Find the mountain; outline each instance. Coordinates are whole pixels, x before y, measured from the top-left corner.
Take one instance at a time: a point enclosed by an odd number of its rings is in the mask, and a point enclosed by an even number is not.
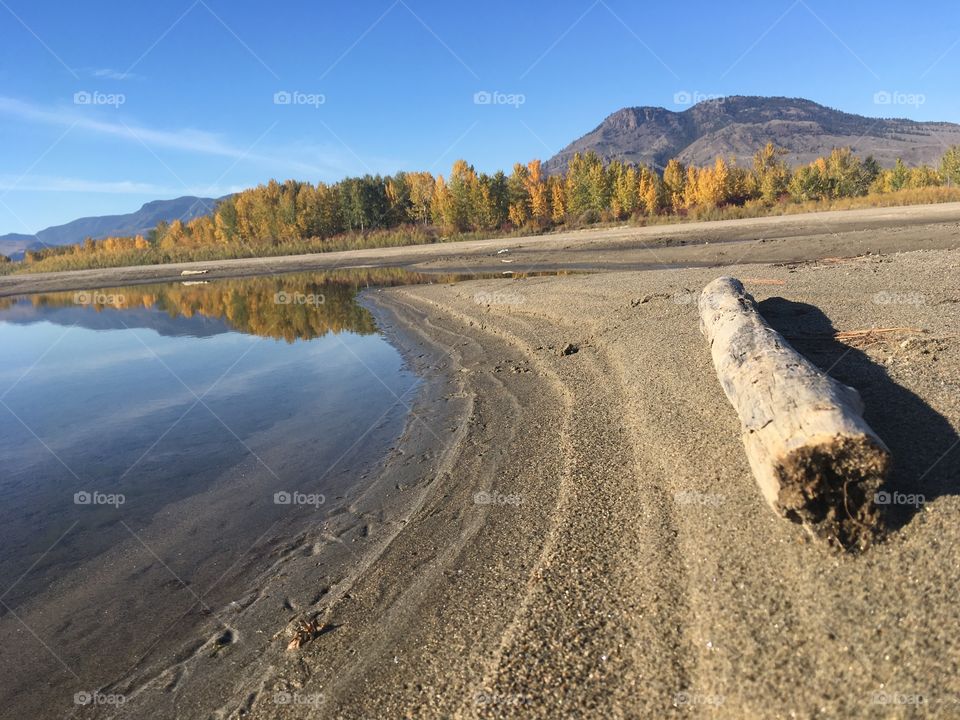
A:
[[[700,165],[712,163],[716,156],[735,157],[739,164],[750,164],[755,150],[770,142],[788,150],[787,162],[791,164],[805,164],[837,147],[851,147],[855,154],[862,156],[872,155],[884,166],[892,166],[898,157],[908,164],[937,164],[948,146],[960,143],[960,125],[943,122],[919,122],[903,119],[872,118],[838,111],[808,100],[779,97],[733,96],[703,101],[681,112],[675,112],[659,107],[635,107],[622,109],[609,116],[595,129],[573,142],[544,164],[548,173],[564,170],[573,153],[592,150],[606,160],[617,159],[663,167],[670,158]]]
[[[186,221],[198,216],[210,213],[222,198],[203,198],[191,196],[185,196],[176,199],[151,201],[145,204],[137,211],[127,214],[81,218],[62,225],[53,226],[40,231],[34,236],[14,233],[0,236],[0,253],[16,259],[27,249],[70,244],[81,242],[88,237],[98,239],[110,236],[122,236],[144,234],[155,227],[158,222],[179,219]]]
[[[39,322],[48,322],[67,327],[77,327],[96,330],[107,330],[133,328],[149,329],[164,337],[209,337],[234,331],[226,321],[218,317],[208,317],[199,312],[189,316],[185,314],[173,314],[156,307],[124,307],[121,311],[111,307],[97,307],[78,305],[57,306],[52,304],[35,304],[31,299],[19,299],[10,306],[0,310],[0,316],[5,323],[27,325]]]
[[[0,236],[0,253],[14,259],[19,259],[24,251],[34,245],[37,241],[35,236],[15,233],[11,233],[6,235]]]

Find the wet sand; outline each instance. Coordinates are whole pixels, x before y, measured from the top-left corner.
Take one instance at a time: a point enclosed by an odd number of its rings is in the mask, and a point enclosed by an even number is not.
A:
[[[383,328],[429,380],[403,438],[377,482],[341,522],[294,542],[248,604],[231,610],[232,641],[196,648],[167,667],[145,668],[104,688],[130,696],[115,717],[309,718],[450,717],[956,717],[960,712],[960,556],[960,436],[960,250],[916,250],[957,245],[956,223],[943,222],[934,238],[928,224],[861,233],[870,250],[915,250],[839,260],[760,259],[757,240],[746,258],[728,254],[702,260],[724,268],[664,269],[395,288],[366,294]],[[816,363],[863,394],[870,423],[892,449],[896,464],[889,490],[924,502],[888,508],[889,537],[860,555],[840,554],[769,511],[753,481],[739,437],[739,424],[717,381],[694,307],[698,290],[719,274],[734,274],[755,294],[766,317]],[[784,241],[784,254],[854,255],[856,229],[843,235]],[[896,326],[912,329],[840,343],[832,332]],[[103,708],[82,708],[75,717],[103,717]],[[709,247],[729,254],[740,240]]]

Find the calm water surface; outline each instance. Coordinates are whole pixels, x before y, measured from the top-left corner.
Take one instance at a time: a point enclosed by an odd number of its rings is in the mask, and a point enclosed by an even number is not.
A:
[[[377,332],[372,316],[354,301],[357,290],[371,282],[404,282],[398,274],[379,278],[344,272],[338,275],[306,274],[202,283],[180,283],[0,299],[0,587],[3,615],[119,544],[133,541],[135,529],[168,520],[182,534],[183,519],[173,510],[192,497],[230,486],[246,496],[247,517],[230,539],[236,543],[255,538],[274,522],[277,512],[317,512],[322,501],[348,488],[360,471],[384,455],[398,435],[418,382],[395,349]]]

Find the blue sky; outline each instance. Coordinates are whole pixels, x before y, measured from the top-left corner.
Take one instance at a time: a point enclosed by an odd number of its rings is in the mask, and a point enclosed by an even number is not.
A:
[[[921,3],[809,0],[638,3],[625,0],[555,0],[551,2],[402,0],[263,3],[246,0],[171,0],[163,2],[0,0],[0,133],[0,232],[31,232],[81,216],[129,212],[149,200],[189,194],[219,195],[277,177],[332,181],[347,175],[421,168],[446,173],[454,158],[463,157],[485,172],[551,154],[622,106],[657,105],[681,111],[687,100],[730,93],[803,97],[862,115],[960,121],[960,3],[935,0]],[[476,93],[498,93],[490,103],[475,103]],[[276,93],[290,93],[290,103],[275,103]]]

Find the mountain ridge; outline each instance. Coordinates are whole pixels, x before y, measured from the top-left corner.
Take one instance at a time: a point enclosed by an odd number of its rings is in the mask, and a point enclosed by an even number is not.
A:
[[[803,98],[751,96],[731,96],[706,100],[678,112],[654,106],[625,107],[609,115],[595,128],[572,142],[543,164],[548,173],[563,171],[574,152],[594,151],[606,161],[615,159],[662,168],[671,157],[697,166],[711,163],[717,155],[735,158],[741,164],[749,164],[754,152],[770,141],[788,151],[787,162],[794,165],[805,164],[837,147],[849,147],[860,156],[872,155],[884,166],[892,166],[898,157],[908,164],[936,164],[949,145],[960,144],[960,125],[947,122],[927,122],[896,118],[873,118],[837,110]]]
[[[39,231],[34,235],[11,233],[0,235],[0,253],[16,259],[26,250],[78,243],[89,237],[100,239],[110,236],[127,236],[146,233],[155,227],[158,222],[180,219],[185,222],[212,211],[218,202],[225,198],[205,198],[194,196],[182,196],[174,199],[147,201],[138,210],[125,214],[82,217],[60,225],[49,227]]]

